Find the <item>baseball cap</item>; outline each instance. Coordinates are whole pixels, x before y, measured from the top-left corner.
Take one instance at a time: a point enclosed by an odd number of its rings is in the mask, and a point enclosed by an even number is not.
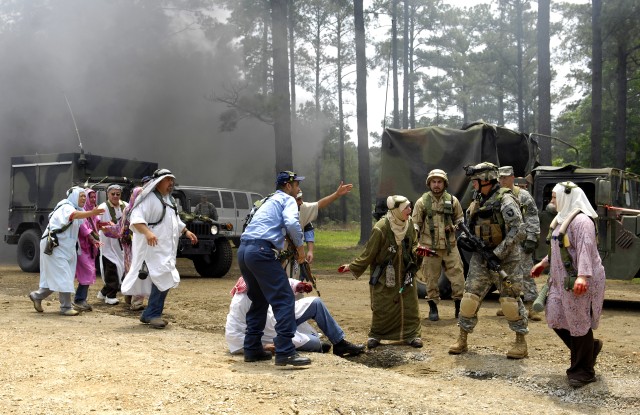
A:
[[[305,179],[305,177],[303,176],[298,176],[295,172],[289,171],[282,171],[278,173],[276,180],[276,184],[279,185],[285,184],[287,183],[291,183],[295,181],[301,181]]]
[[[510,176],[514,175],[514,171],[512,166],[503,166],[499,168],[499,176],[502,177]]]

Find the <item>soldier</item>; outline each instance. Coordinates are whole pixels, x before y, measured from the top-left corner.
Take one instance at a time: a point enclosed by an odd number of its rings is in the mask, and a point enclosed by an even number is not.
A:
[[[467,335],[472,332],[477,323],[477,313],[482,301],[493,285],[500,289],[500,303],[508,322],[510,329],[516,332],[516,341],[507,353],[507,358],[520,359],[528,355],[525,336],[528,332],[527,314],[520,297],[522,277],[519,273],[520,245],[525,235],[520,208],[510,189],[501,189],[498,183],[498,167],[485,161],[477,165],[465,167],[466,173],[470,178],[475,189],[474,199],[467,212],[469,227],[476,236],[483,241],[487,247],[500,263],[502,271],[507,272],[505,278],[490,270],[487,263],[479,252],[474,252],[471,259],[469,271],[465,286],[465,292],[461,302],[459,322],[460,331],[458,341],[449,348],[449,354],[461,354],[468,350]]]
[[[424,257],[421,269],[422,274],[426,280],[427,288],[427,299],[430,307],[429,320],[438,322],[439,318],[437,304],[440,300],[438,282],[443,265],[448,279],[451,283],[453,300],[455,305],[455,317],[458,318],[460,306],[464,288],[464,271],[462,261],[456,243],[455,226],[464,220],[464,215],[461,205],[457,198],[446,191],[448,184],[447,172],[439,169],[433,169],[428,175],[426,182],[429,191],[416,201],[412,218],[415,228],[419,234],[419,241],[421,245],[425,245],[434,250],[438,253],[439,257]]]
[[[206,216],[215,221],[218,221],[218,214],[216,209],[214,205],[210,202],[208,200],[207,196],[203,194],[201,197],[201,201],[197,204],[193,213],[196,215]]]
[[[522,252],[522,260],[520,264],[520,272],[523,277],[523,294],[524,300],[528,313],[528,319],[532,321],[541,321],[540,315],[533,310],[532,306],[538,295],[537,288],[535,283],[529,272],[533,265],[533,255],[538,244],[540,229],[540,224],[537,207],[533,198],[527,190],[515,185],[514,171],[512,166],[503,166],[499,168],[499,181],[501,187],[511,189],[514,195],[519,201],[525,227],[526,237],[521,246]],[[501,309],[496,314],[500,316],[504,315]]]

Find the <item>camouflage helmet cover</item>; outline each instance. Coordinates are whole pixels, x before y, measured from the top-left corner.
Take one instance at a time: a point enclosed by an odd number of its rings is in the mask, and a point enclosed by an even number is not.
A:
[[[427,187],[430,187],[430,183],[431,179],[437,177],[443,179],[445,183],[445,188],[448,187],[448,178],[447,174],[444,170],[438,169],[434,169],[430,171],[426,180]]]
[[[482,180],[489,181],[498,179],[498,168],[495,164],[488,162],[483,162],[476,165],[470,166],[465,166],[466,175],[469,179],[474,180]]]

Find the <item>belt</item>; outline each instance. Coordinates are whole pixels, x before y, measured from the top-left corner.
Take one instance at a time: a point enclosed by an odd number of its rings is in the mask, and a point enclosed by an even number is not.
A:
[[[254,245],[263,246],[271,249],[275,249],[273,243],[267,240],[261,239],[250,239],[248,240],[241,240],[241,243],[247,245]]]

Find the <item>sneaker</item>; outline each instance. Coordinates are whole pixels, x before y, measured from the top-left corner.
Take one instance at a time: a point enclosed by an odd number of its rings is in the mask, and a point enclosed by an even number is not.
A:
[[[364,352],[365,346],[363,345],[356,345],[349,342],[344,339],[337,343],[333,347],[333,354],[340,357],[351,356],[356,356]]]
[[[102,293],[101,291],[98,291],[96,298],[100,300],[104,300],[106,298]]]
[[[104,300],[106,304],[113,305],[115,305],[119,304],[119,300],[116,298],[112,298],[106,297]]]
[[[309,358],[301,356],[297,351],[293,355],[287,356],[276,356],[275,366],[286,366],[288,365],[293,366],[303,366],[310,365],[311,361]]]
[[[79,311],[92,311],[92,306],[90,305],[85,301],[81,301],[79,302],[73,302],[72,304],[75,309]]]
[[[68,309],[64,311],[60,311],[60,314],[66,316],[76,316],[80,314],[77,310],[72,309]]]
[[[367,342],[367,347],[368,349],[372,349],[378,347],[380,344],[380,340],[379,340],[375,338],[369,338]]]
[[[29,298],[33,303],[34,308],[37,312],[41,313],[44,311],[41,304],[42,300],[38,299],[33,296],[33,292],[29,294]]]

